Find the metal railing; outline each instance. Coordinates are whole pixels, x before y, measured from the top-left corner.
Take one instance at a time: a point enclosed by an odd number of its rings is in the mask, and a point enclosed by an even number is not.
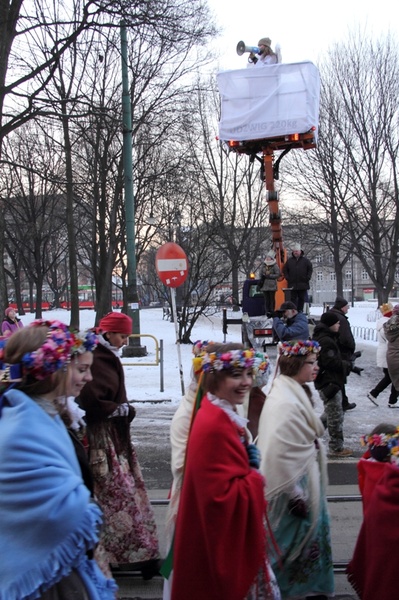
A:
[[[357,339],[361,339],[367,341],[377,341],[377,333],[376,329],[359,326],[352,326],[351,329],[352,333],[356,340]]]
[[[123,366],[160,366],[160,391],[163,392],[164,390],[164,362],[163,357],[164,353],[163,348],[163,339],[159,340],[151,334],[139,333],[141,334],[132,334],[128,337],[135,338],[147,337],[153,339],[155,343],[155,362],[146,362],[142,361],[138,362],[133,362],[129,360],[125,359],[121,360]]]

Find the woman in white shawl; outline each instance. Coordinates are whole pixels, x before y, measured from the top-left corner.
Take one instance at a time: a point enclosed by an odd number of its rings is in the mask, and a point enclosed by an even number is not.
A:
[[[334,584],[329,521],[326,497],[326,461],[325,452],[321,439],[324,433],[324,426],[314,411],[311,392],[306,383],[314,380],[318,372],[317,361],[319,345],[313,341],[280,342],[278,349],[279,356],[277,368],[281,372],[275,379],[265,402],[260,418],[258,444],[261,455],[261,471],[266,479],[266,493],[268,502],[270,523],[280,554],[271,565],[276,575],[284,600],[295,600],[309,598],[322,600],[334,595]]]

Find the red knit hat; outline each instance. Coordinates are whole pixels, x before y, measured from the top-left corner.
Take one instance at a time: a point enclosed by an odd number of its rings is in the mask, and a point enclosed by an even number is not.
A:
[[[119,333],[128,335],[132,335],[132,319],[127,315],[123,313],[111,312],[101,319],[99,323],[99,328],[102,332],[107,333],[105,332]]]
[[[12,311],[16,312],[14,308],[11,306],[10,306],[5,309],[5,316],[8,317],[9,313]]]

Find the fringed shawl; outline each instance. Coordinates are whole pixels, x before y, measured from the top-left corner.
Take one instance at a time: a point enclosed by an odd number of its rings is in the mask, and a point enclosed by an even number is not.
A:
[[[265,502],[263,494],[263,479],[259,472],[249,466],[247,453],[240,439],[237,427],[222,409],[211,404],[205,396],[196,416],[188,444],[186,467],[177,519],[174,551],[172,600],[243,600],[265,559],[266,543],[263,525]]]
[[[87,558],[86,551],[92,549],[98,540],[97,530],[102,521],[100,508],[91,501],[88,489],[84,486],[74,448],[64,425],[59,417],[51,417],[30,398],[19,390],[10,390],[5,394],[3,411],[0,420],[0,600],[33,600],[40,597],[41,593],[59,581],[74,569],[78,571],[86,585],[91,600],[112,600],[115,596],[116,585],[114,581],[105,579],[95,563]]]
[[[279,375],[274,381],[263,407],[259,424],[259,431],[257,444],[261,453],[261,471],[266,479],[266,490],[272,529],[278,525],[279,516],[274,508],[282,505],[278,501],[286,493],[287,501],[295,496],[298,482],[306,474],[308,478],[308,487],[305,500],[311,510],[312,524],[307,537],[303,539],[293,558],[299,555],[302,548],[313,531],[318,519],[320,507],[320,494],[325,492],[327,479],[326,470],[326,458],[323,444],[320,439],[324,432],[323,424],[315,412],[311,402],[302,386],[291,377]]]

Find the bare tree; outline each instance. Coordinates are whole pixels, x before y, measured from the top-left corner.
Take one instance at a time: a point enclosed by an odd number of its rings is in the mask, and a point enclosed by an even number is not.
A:
[[[386,301],[394,283],[399,245],[399,211],[398,166],[399,133],[398,126],[399,71],[399,57],[397,42],[390,36],[380,40],[371,39],[358,32],[349,37],[347,42],[333,47],[322,69],[321,115],[319,144],[315,154],[308,153],[295,174],[297,179],[296,192],[316,204],[315,218],[327,223],[325,242],[329,242],[333,252],[339,291],[342,287],[342,268],[352,252],[358,257],[376,287],[379,302]]]
[[[34,285],[37,317],[41,317],[43,284],[46,275],[62,252],[62,240],[66,238],[64,223],[65,199],[59,192],[58,180],[55,175],[59,166],[56,153],[49,152],[36,130],[30,124],[22,128],[7,140],[4,150],[4,156],[8,158],[8,164],[3,169],[3,183],[8,187],[3,189],[3,196],[5,223],[5,244],[13,263],[18,271],[14,273],[14,281],[20,278],[22,268],[23,269],[30,288]],[[54,239],[57,239],[56,247],[59,253],[54,253]]]
[[[145,0],[109,0],[105,2],[78,0],[71,4],[60,2],[55,4],[40,0],[32,2],[1,0],[0,5],[2,17],[0,27],[1,40],[0,49],[0,102],[1,116],[0,127],[0,160],[3,139],[11,132],[33,117],[48,116],[50,111],[44,92],[50,83],[65,51],[78,40],[83,32],[90,29],[102,31],[119,26],[121,18],[135,30],[143,27],[158,34],[157,42],[161,47],[169,41],[169,48],[173,40],[183,48],[203,43],[215,31],[210,23],[207,5],[201,0],[175,2],[177,0],[154,0],[150,3]],[[5,303],[7,297],[2,261],[0,261],[0,303]],[[0,226],[0,252],[3,256],[3,231]],[[71,257],[71,268],[75,264]]]

